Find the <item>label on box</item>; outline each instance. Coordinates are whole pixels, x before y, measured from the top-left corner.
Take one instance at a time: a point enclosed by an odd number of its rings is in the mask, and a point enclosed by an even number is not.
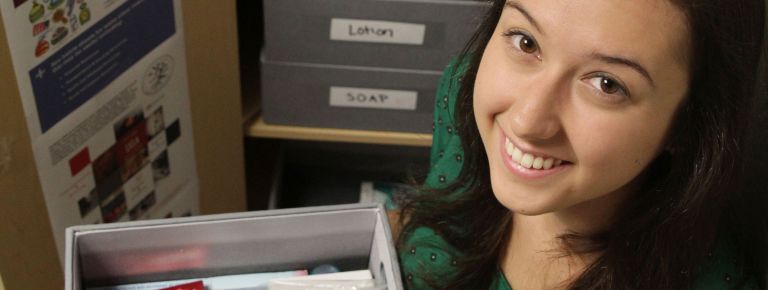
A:
[[[330,37],[331,40],[343,41],[366,42],[423,45],[425,36],[426,25],[422,24],[369,20],[357,20],[351,19],[331,18]]]
[[[382,109],[405,110],[416,110],[418,93],[414,91],[391,90],[366,88],[338,87],[330,87],[330,106],[335,107],[345,107],[368,108]]]

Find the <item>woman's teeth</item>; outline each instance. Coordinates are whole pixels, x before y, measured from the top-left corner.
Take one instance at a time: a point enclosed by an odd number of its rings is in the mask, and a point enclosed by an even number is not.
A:
[[[508,156],[510,156],[513,161],[528,169],[542,169],[546,170],[558,166],[562,164],[562,160],[551,158],[545,158],[533,155],[533,154],[523,152],[514,146],[510,141],[511,140],[505,138],[505,149]]]

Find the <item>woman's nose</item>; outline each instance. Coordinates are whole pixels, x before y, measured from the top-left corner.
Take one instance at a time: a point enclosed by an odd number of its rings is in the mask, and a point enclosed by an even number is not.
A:
[[[517,137],[534,141],[537,140],[546,140],[555,137],[561,129],[560,112],[560,107],[558,104],[561,99],[559,95],[563,93],[555,82],[547,82],[551,85],[546,85],[537,89],[524,91],[519,94],[512,106],[511,114],[512,124],[512,131]]]

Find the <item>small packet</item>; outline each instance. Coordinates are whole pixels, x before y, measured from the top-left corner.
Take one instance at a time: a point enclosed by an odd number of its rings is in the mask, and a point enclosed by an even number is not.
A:
[[[202,280],[199,280],[194,282],[173,286],[169,287],[160,289],[158,290],[205,290],[204,285]]]
[[[269,282],[268,287],[269,290],[382,290],[388,287],[385,285],[376,285],[369,270],[360,270],[358,271],[352,271],[327,274],[313,275],[301,277],[285,278],[274,279]]]

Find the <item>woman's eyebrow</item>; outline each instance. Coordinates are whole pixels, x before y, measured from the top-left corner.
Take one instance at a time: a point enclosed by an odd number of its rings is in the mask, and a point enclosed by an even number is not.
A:
[[[544,31],[541,28],[536,21],[524,7],[518,1],[510,0],[505,3],[505,7],[507,7],[512,8],[517,10],[533,25],[536,30],[543,35],[545,35]]]
[[[603,54],[597,52],[593,52],[590,57],[606,63],[613,64],[618,64],[627,66],[632,69],[633,69],[639,73],[648,80],[653,88],[655,88],[655,84],[654,81],[646,69],[638,63],[627,58],[618,56],[611,56]]]

